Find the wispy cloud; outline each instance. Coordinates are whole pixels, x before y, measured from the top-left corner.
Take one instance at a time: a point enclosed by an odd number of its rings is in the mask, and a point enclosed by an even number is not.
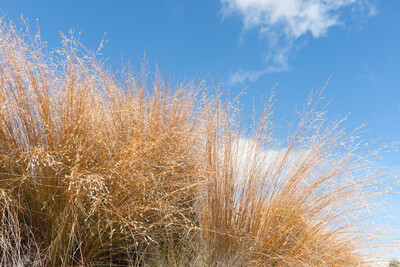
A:
[[[267,40],[267,48],[270,53],[264,56],[267,67],[263,70],[257,71],[245,71],[241,70],[231,75],[230,82],[242,83],[246,80],[253,81],[257,80],[261,75],[272,72],[286,71],[290,69],[289,64],[289,58],[293,50],[295,41],[302,36],[309,33],[315,38],[325,35],[330,27],[342,24],[341,15],[342,10],[347,7],[351,7],[352,12],[369,10],[367,16],[376,15],[376,8],[366,0],[220,0],[222,7],[222,14],[223,18],[230,17],[236,15],[240,17],[243,22],[243,26],[244,31],[255,28],[259,30],[260,36]]]
[[[240,68],[234,72],[230,74],[227,83],[228,86],[232,86],[236,84],[241,84],[247,81],[253,82],[258,80],[261,76],[269,73],[273,73],[286,71],[290,71],[290,66],[288,62],[288,54],[291,49],[291,47],[288,43],[287,46],[279,49],[270,50],[268,54],[264,56],[265,60],[268,64],[268,66],[260,70],[253,70],[251,71]]]
[[[262,70],[263,71],[248,71],[241,69],[240,69],[230,74],[228,81],[228,86],[231,86],[238,83],[242,83],[248,80],[252,82],[258,80],[259,77],[266,73]]]
[[[275,58],[272,60],[276,63],[269,66],[264,69],[256,71],[251,71],[240,69],[230,74],[229,78],[226,85],[231,86],[237,84],[241,84],[247,81],[253,82],[258,80],[260,76],[270,73],[288,71],[290,68],[286,61],[285,55],[281,54],[273,57]]]

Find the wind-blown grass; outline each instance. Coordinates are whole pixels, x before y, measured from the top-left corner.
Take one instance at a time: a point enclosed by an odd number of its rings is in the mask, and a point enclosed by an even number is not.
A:
[[[345,134],[339,123],[326,122],[324,109],[317,111],[321,91],[312,94],[297,125],[291,128],[284,140],[275,137],[272,115],[273,100],[266,103],[265,111],[252,128],[243,129],[240,119],[241,115],[230,101],[223,101],[220,93],[209,90],[204,83],[184,83],[172,88],[157,75],[151,81],[144,72],[137,76],[124,72],[115,75],[96,59],[97,55],[84,49],[76,39],[62,36],[62,48],[48,52],[39,34],[33,36],[1,21],[0,29],[0,260],[2,265],[53,266],[187,265],[200,266],[256,266],[318,265],[337,266],[367,264],[370,257],[362,253],[369,245],[369,232],[362,227],[369,196],[368,189],[377,173],[368,167],[368,159],[352,134]]]

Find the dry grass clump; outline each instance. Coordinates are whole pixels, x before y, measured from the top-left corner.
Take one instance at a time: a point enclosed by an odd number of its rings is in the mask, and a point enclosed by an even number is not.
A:
[[[79,45],[75,39],[63,38],[63,48],[47,55],[38,37],[21,36],[13,27],[2,24],[0,35],[0,104],[0,186],[15,205],[15,216],[20,228],[33,232],[38,245],[45,254],[43,264],[53,266],[83,264],[128,264],[136,261],[153,244],[161,245],[170,235],[178,239],[193,222],[194,189],[198,182],[194,149],[197,133],[194,102],[196,94],[184,86],[172,92],[159,78],[153,82],[151,94],[146,91],[146,80],[139,81],[128,75],[122,85],[90,55],[79,50]]]
[[[354,265],[365,263],[361,252],[367,241],[358,223],[366,202],[364,195],[374,173],[365,171],[364,158],[355,152],[359,146],[335,124],[326,124],[323,112],[315,112],[317,100],[309,102],[299,123],[285,140],[276,139],[273,131],[271,102],[252,131],[243,130],[230,103],[223,102],[219,94],[211,95],[202,82],[197,86],[188,82],[173,89],[158,76],[151,82],[144,73],[136,77],[128,73],[113,75],[96,58],[96,54],[86,51],[76,39],[63,36],[62,48],[48,53],[38,34],[33,36],[1,21],[0,31],[0,264],[11,266],[82,266],[169,265],[219,266]]]
[[[366,156],[356,152],[361,144],[351,135],[347,135],[339,127],[340,123],[326,123],[325,112],[314,112],[317,102],[310,99],[297,126],[285,140],[277,140],[274,136],[271,120],[271,104],[267,105],[260,124],[247,139],[229,122],[229,118],[215,118],[217,125],[223,125],[220,137],[215,134],[208,135],[207,149],[210,161],[205,164],[210,176],[202,203],[203,209],[201,219],[204,230],[203,237],[209,252],[210,263],[220,262],[235,266],[286,266],[290,265],[309,266],[348,266],[366,264],[362,249],[369,245],[369,237],[363,230],[360,222],[368,217],[366,209],[372,195],[367,192],[374,179],[381,175],[380,171],[366,164]]]

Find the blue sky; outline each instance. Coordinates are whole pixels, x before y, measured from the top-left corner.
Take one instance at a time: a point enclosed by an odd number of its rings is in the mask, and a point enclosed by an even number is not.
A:
[[[59,45],[59,32],[68,32],[71,28],[82,33],[81,40],[89,49],[96,49],[105,35],[107,42],[102,55],[118,70],[122,57],[137,67],[144,53],[148,56],[151,69],[157,64],[162,74],[176,81],[197,78],[212,78],[214,82],[223,84],[224,88],[236,93],[246,89],[246,94],[242,99],[245,109],[252,110],[252,99],[258,99],[279,82],[277,114],[291,114],[296,104],[302,106],[310,91],[324,85],[331,76],[325,96],[331,103],[328,109],[330,117],[350,114],[346,126],[352,129],[366,122],[371,122],[364,136],[368,140],[378,139],[388,145],[400,139],[400,0],[201,0],[130,1],[80,0],[58,1],[4,0],[0,2],[0,9],[5,17],[16,21],[21,14],[32,24],[39,22],[43,40],[48,41],[49,49]],[[390,167],[400,164],[399,151],[383,154],[383,164]],[[399,199],[392,198],[393,213],[400,211]]]

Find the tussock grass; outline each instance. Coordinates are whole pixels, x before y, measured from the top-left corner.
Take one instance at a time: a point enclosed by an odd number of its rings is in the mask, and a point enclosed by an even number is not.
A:
[[[362,226],[369,197],[368,190],[379,173],[369,168],[367,158],[353,134],[346,134],[338,122],[326,122],[324,109],[317,110],[321,91],[312,94],[297,125],[289,130],[286,139],[276,139],[272,117],[273,97],[266,105],[265,112],[251,128],[243,129],[240,119],[241,115],[232,103],[224,100],[218,90],[212,91],[203,83],[184,83],[172,88],[157,75],[150,80],[144,71],[139,75],[123,72],[117,75],[108,70],[97,58],[97,54],[88,51],[73,37],[62,36],[62,48],[48,52],[39,34],[33,35],[27,30],[17,30],[13,25],[0,22],[0,260],[2,265],[57,266],[139,266],[143,265],[208,266],[299,266],[343,266],[366,264],[370,257],[361,253],[369,246],[368,233]]]

